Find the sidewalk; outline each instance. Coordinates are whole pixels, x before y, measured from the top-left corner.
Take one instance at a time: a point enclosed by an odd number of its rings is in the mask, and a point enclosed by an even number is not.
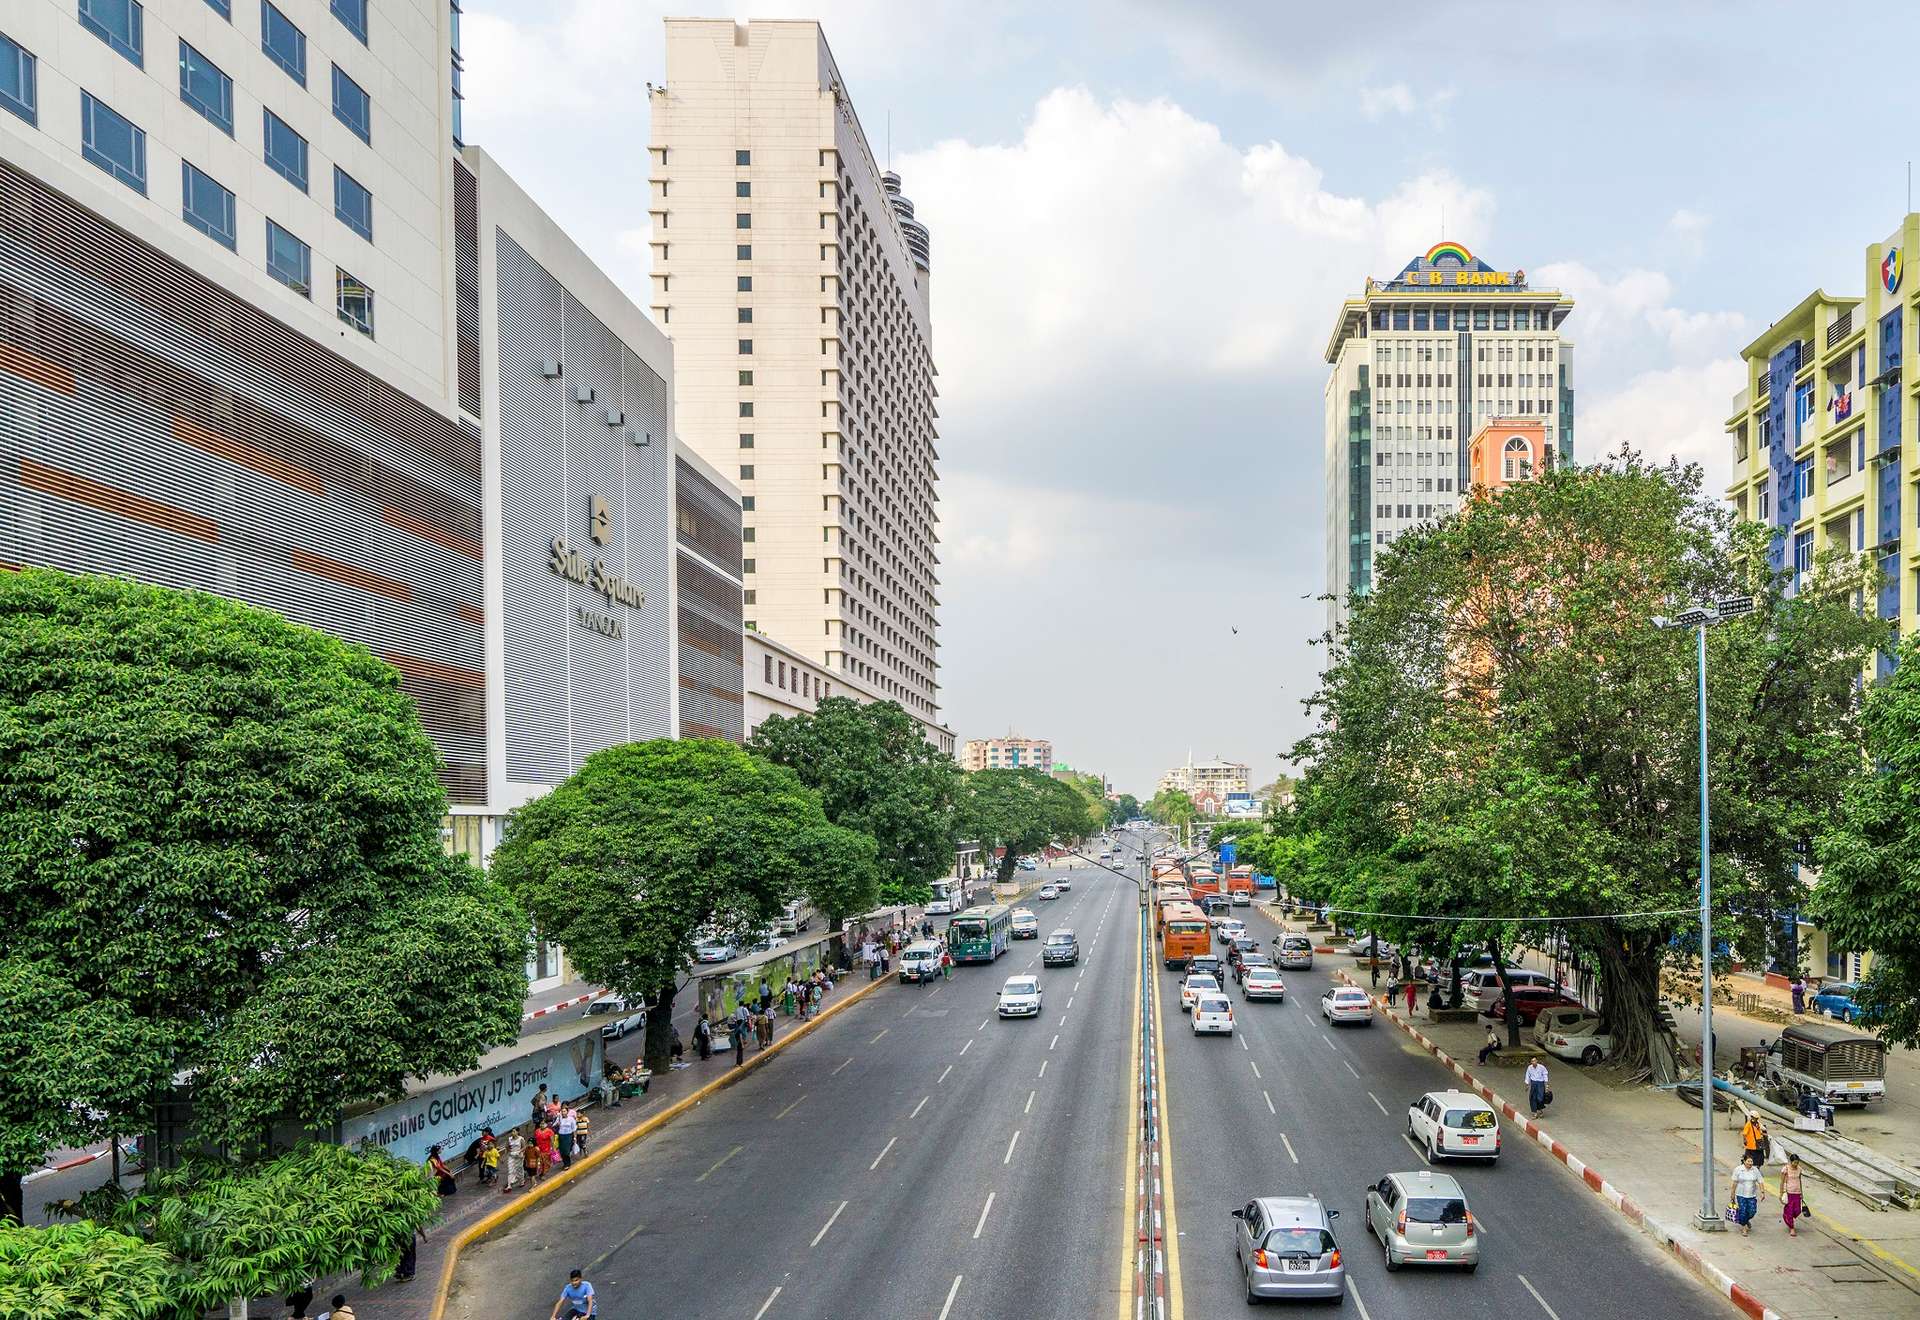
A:
[[[1700,1234],[1691,1226],[1700,1207],[1701,1114],[1673,1094],[1642,1085],[1624,1085],[1605,1065],[1589,1069],[1548,1056],[1555,1102],[1537,1125],[1536,1139],[1646,1232],[1671,1246],[1684,1262],[1692,1255],[1709,1268],[1695,1270],[1712,1286],[1715,1268],[1758,1298],[1768,1312],[1788,1320],[1912,1320],[1920,1315],[1920,1212],[1872,1210],[1808,1173],[1805,1197],[1814,1217],[1802,1221],[1799,1238],[1789,1238],[1781,1219],[1776,1164],[1769,1166],[1768,1189],[1750,1238],[1732,1232]],[[1481,1023],[1430,1023],[1423,1008],[1409,1021],[1401,1004],[1385,1013],[1397,1029],[1416,1031],[1500,1102],[1516,1105],[1517,1127],[1526,1128],[1524,1058],[1473,1063],[1484,1034]],[[1714,1147],[1718,1176],[1717,1200],[1724,1203],[1731,1155],[1740,1149],[1738,1113],[1718,1116]],[[1863,1125],[1883,1130],[1887,1116],[1876,1110],[1869,1118],[1842,1119],[1842,1131],[1864,1141]],[[1727,1042],[1736,1016],[1716,1006],[1716,1038]],[[1337,975],[1348,971],[1343,954],[1320,955]],[[1777,1035],[1777,1025],[1739,1020],[1747,1028]],[[1906,1145],[1876,1142],[1898,1158]],[[1364,974],[1354,970],[1351,983],[1366,986]],[[1304,925],[1267,914],[1293,930]]]

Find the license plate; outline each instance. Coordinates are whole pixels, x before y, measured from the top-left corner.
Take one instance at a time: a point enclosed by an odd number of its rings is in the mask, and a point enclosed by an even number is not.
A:
[[[1426,1260],[1445,1260],[1448,1254],[1446,1250],[1442,1249],[1428,1249],[1425,1254]]]
[[[1309,1260],[1297,1259],[1288,1259],[1285,1264],[1286,1270],[1294,1272],[1307,1272],[1311,1270],[1313,1262]]]
[[[1468,1135],[1461,1138],[1462,1142],[1467,1145],[1476,1145],[1481,1141],[1481,1137]]]
[[[1859,1082],[1847,1083],[1847,1090],[1861,1090],[1865,1089],[1865,1084]]]

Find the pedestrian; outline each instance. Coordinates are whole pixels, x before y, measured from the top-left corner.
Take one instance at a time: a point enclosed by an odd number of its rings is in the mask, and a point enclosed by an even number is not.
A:
[[[731,1040],[734,1050],[736,1066],[743,1065],[745,1057],[745,1048],[747,1036],[745,1023],[737,1015],[730,1024]]]
[[[588,1138],[591,1124],[588,1111],[575,1109],[570,1111],[574,1116],[576,1124],[574,1135],[575,1155],[585,1156],[588,1148]]]
[[[1417,985],[1415,981],[1409,977],[1404,984],[1404,993],[1406,1004],[1406,1011],[1409,1018],[1414,1015],[1416,1001]]]
[[[1495,1028],[1490,1023],[1485,1030],[1485,1039],[1477,1055],[1478,1064],[1485,1065],[1489,1060],[1501,1047],[1501,1040]]]
[[[532,1119],[537,1122],[545,1114],[549,1100],[547,1085],[543,1082],[538,1089],[532,1103]]]
[[[314,1294],[314,1280],[309,1280],[300,1287],[290,1292],[285,1302],[290,1309],[290,1320],[305,1320],[308,1306],[312,1302]]]
[[[783,991],[782,1000],[782,1009],[785,1015],[790,1019],[794,1017],[796,1010],[796,988],[794,978],[790,976],[786,979]]]
[[[562,1109],[554,1128],[560,1160],[563,1167],[570,1169],[575,1151],[575,1135],[577,1131],[577,1114],[570,1106]]]
[[[1543,1112],[1550,1102],[1550,1092],[1548,1088],[1549,1076],[1547,1068],[1542,1060],[1534,1058],[1525,1069],[1524,1077],[1528,1092],[1531,1115],[1536,1118]]]
[[[1766,1147],[1768,1143],[1764,1127],[1755,1114],[1749,1114],[1741,1130],[1742,1143],[1745,1157],[1752,1159],[1756,1167],[1764,1167],[1766,1160]]]
[[[1804,1014],[1807,985],[1803,977],[1796,975],[1790,986],[1792,1001],[1792,1010],[1795,1015]]]
[[[694,1040],[696,1052],[702,1061],[710,1059],[712,1054],[712,1029],[708,1018],[703,1014],[696,1019],[694,1030]]]
[[[764,1014],[770,1010],[773,999],[773,992],[768,980],[763,976],[760,982],[759,993],[760,1010]]]
[[[861,950],[862,960],[867,969],[870,981],[876,979],[878,974],[878,964],[876,948],[872,940],[868,939],[862,943]]]
[[[1732,1187],[1735,1200],[1735,1221],[1740,1227],[1743,1236],[1750,1236],[1751,1224],[1757,1213],[1758,1200],[1762,1192],[1761,1174],[1752,1157],[1743,1155],[1741,1166],[1732,1174]]]
[[[593,1286],[583,1278],[583,1272],[577,1268],[571,1271],[568,1284],[563,1290],[550,1316],[550,1320],[561,1320],[562,1309],[565,1308],[567,1320],[588,1320],[596,1315],[596,1301]]]
[[[330,1309],[317,1320],[356,1320],[355,1315],[344,1294],[336,1294],[331,1300]]]
[[[483,1129],[480,1157],[479,1183],[484,1186],[492,1184],[497,1179],[500,1162],[500,1152],[499,1145],[490,1127]]]
[[[529,1157],[529,1182],[536,1186],[552,1166],[556,1153],[556,1134],[550,1122],[543,1116],[534,1134],[534,1148]]]
[[[676,1023],[671,1027],[672,1039],[670,1049],[671,1059],[674,1064],[678,1064],[684,1061],[685,1045],[680,1031]]]
[[[950,980],[953,966],[953,961],[950,950],[943,947],[940,956],[940,967],[943,980]]]
[[[506,1174],[502,1188],[502,1195],[508,1194],[525,1179],[526,1140],[518,1128],[510,1132],[507,1139],[505,1160]]]
[[[424,1230],[417,1229],[407,1235],[402,1246],[395,1276],[395,1281],[408,1281],[415,1277],[417,1269],[417,1243],[425,1237]]]
[[[1783,1198],[1783,1216],[1790,1237],[1797,1237],[1797,1221],[1806,1211],[1803,1199],[1802,1169],[1797,1154],[1789,1154],[1780,1177],[1780,1185]]]
[[[428,1151],[430,1171],[435,1179],[439,1196],[446,1197],[453,1195],[456,1189],[454,1174],[441,1156],[441,1146],[435,1145]]]
[[[812,988],[811,997],[811,1008],[814,1015],[818,1017],[825,993],[825,987],[817,984]]]

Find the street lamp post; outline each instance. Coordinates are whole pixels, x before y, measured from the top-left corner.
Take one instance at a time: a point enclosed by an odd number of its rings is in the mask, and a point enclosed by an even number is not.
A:
[[[1706,628],[1753,612],[1754,602],[1751,596],[1721,598],[1708,605],[1694,605],[1672,618],[1655,617],[1654,626],[1664,629],[1692,628],[1696,633],[1700,821],[1699,826],[1701,957],[1703,978],[1702,999],[1702,1199],[1695,1226],[1702,1231],[1724,1231],[1725,1225],[1716,1203],[1713,1156],[1714,1060],[1712,1017],[1712,934],[1709,820],[1708,732]]]

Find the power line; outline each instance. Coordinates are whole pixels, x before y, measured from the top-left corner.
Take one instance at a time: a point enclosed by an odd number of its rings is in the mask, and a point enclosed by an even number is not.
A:
[[[1506,924],[1528,924],[1532,923],[1565,924],[1646,917],[1697,916],[1697,908],[1687,908],[1592,914],[1577,916],[1456,916],[1425,914],[1395,913],[1336,908],[1323,909],[1329,915],[1359,916],[1419,922],[1454,923],[1482,922]],[[1303,907],[1314,908],[1310,903]]]

